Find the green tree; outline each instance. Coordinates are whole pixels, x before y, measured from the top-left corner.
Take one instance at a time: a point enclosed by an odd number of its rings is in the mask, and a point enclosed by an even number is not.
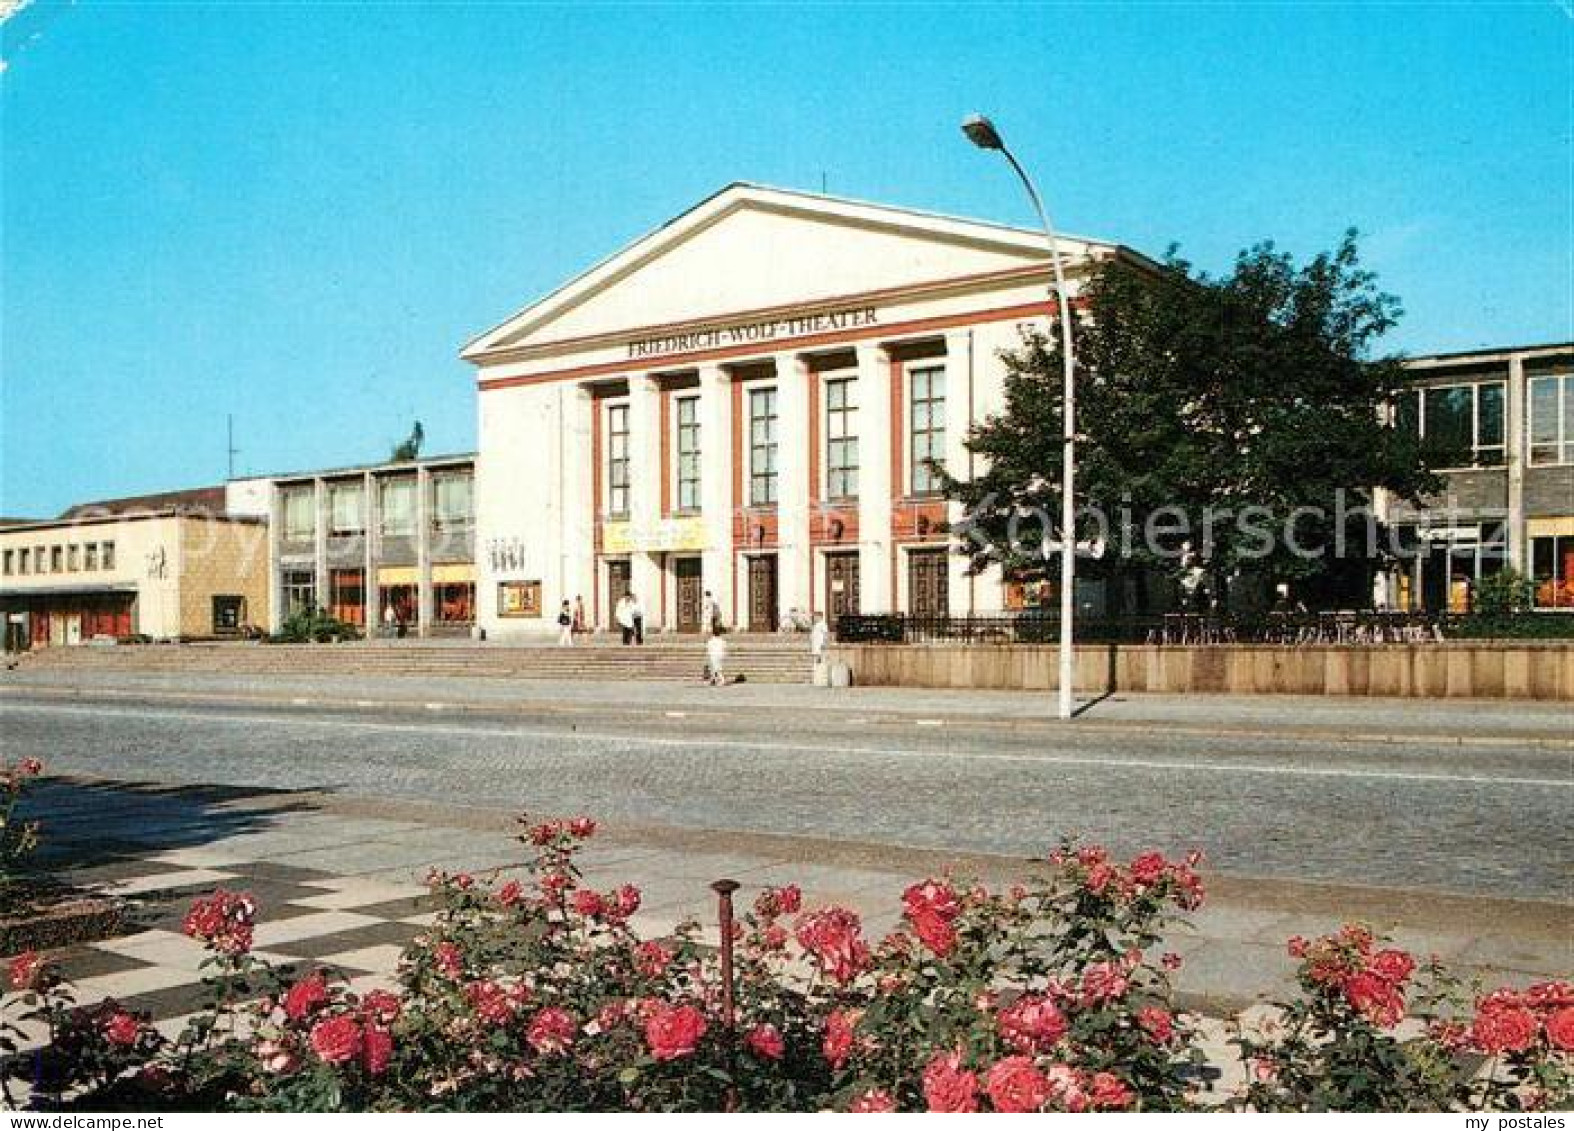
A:
[[[1369,518],[1373,488],[1383,487],[1410,501],[1442,489],[1432,468],[1449,453],[1425,450],[1411,431],[1391,425],[1389,407],[1406,378],[1398,358],[1368,358],[1378,338],[1394,325],[1401,308],[1360,265],[1353,231],[1333,250],[1300,267],[1268,242],[1242,252],[1228,275],[1212,279],[1172,253],[1158,267],[1112,258],[1094,269],[1076,313],[1079,540],[1103,544],[1103,554],[1078,568],[1105,577],[1155,570],[1174,579],[1207,577],[1211,591],[1223,595],[1231,577],[1298,581],[1303,593],[1357,593],[1389,551],[1388,533]],[[967,444],[987,470],[969,482],[943,476],[948,494],[968,508],[963,534],[977,570],[995,561],[1020,576],[1056,576],[1057,561],[1042,559],[1036,511],[1058,523],[1061,473],[1061,363],[1059,334],[1029,336],[1007,360],[1004,410],[974,428]]]

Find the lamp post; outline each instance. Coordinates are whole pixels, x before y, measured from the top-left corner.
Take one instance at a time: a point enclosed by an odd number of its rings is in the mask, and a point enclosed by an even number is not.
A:
[[[1061,525],[1062,576],[1060,594],[1058,714],[1062,720],[1073,718],[1073,683],[1074,669],[1073,634],[1075,560],[1074,503],[1075,437],[1075,397],[1073,335],[1067,292],[1058,242],[1037,189],[989,119],[976,113],[963,121],[962,130],[971,142],[982,149],[1000,151],[1018,175],[1036,211],[1047,237],[1054,277],[1062,342],[1063,368],[1062,520]]]

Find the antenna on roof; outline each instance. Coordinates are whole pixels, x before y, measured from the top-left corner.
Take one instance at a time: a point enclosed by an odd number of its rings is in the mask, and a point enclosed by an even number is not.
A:
[[[227,479],[233,479],[235,475],[235,457],[240,451],[234,446],[233,423],[233,415],[228,413],[226,417],[227,433]]]
[[[827,186],[828,184],[826,172],[822,169],[821,178],[822,183],[821,190],[822,195],[828,195],[828,190]]]

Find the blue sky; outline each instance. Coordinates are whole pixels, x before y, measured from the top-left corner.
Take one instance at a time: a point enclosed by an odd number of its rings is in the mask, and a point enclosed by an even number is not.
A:
[[[1004,165],[969,147],[956,126],[973,109],[991,113],[1042,184],[1059,227],[1160,254],[1173,241],[1199,266],[1225,270],[1237,249],[1267,237],[1300,256],[1331,247],[1348,225],[1363,230],[1365,259],[1408,310],[1389,347],[1415,353],[1571,338],[1571,67],[1574,25],[1568,4],[541,5],[34,3],[0,26],[0,152],[3,288],[0,298],[0,514],[50,515],[77,500],[219,482],[225,474],[225,414],[234,414],[241,474],[380,459],[419,417],[433,453],[474,446],[474,391],[460,344],[563,280],[734,179],[844,195],[1023,224],[1031,215]]]

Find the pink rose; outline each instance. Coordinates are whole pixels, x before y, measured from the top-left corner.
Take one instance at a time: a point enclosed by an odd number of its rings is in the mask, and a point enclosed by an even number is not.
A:
[[[985,1075],[984,1086],[992,1104],[997,1112],[1012,1113],[1036,1112],[1049,1100],[1051,1093],[1049,1084],[1028,1056],[1018,1055],[1005,1058],[993,1065]]]
[[[1093,1107],[1108,1110],[1119,1110],[1128,1107],[1135,1098],[1133,1091],[1110,1072],[1098,1072],[1093,1075],[1088,1090],[1089,1101]]]
[[[1063,1038],[1069,1026],[1067,1019],[1055,1003],[1046,997],[1025,994],[999,1013],[997,1024],[1001,1037],[1020,1053],[1039,1054],[1047,1052]]]
[[[796,936],[800,945],[814,960],[820,970],[834,981],[845,985],[868,967],[870,960],[869,950],[861,935],[861,921],[855,913],[844,908],[832,907],[803,915],[796,927]]]
[[[1158,1044],[1166,1044],[1171,1040],[1174,1034],[1172,1015],[1166,1009],[1150,1006],[1140,1009],[1137,1013],[1136,1018],[1138,1025],[1152,1037]]]
[[[822,1048],[822,1052],[828,1064],[834,1069],[839,1069],[853,1051],[858,1014],[839,1009],[830,1013],[826,1019]]]
[[[1344,986],[1345,996],[1353,1008],[1373,1023],[1382,1027],[1390,1027],[1397,1024],[1403,1019],[1405,1011],[1404,997],[1393,984],[1376,974],[1362,971],[1348,979]]]
[[[896,1109],[894,1098],[887,1091],[880,1089],[870,1089],[854,1099],[848,1108],[848,1113],[893,1113]]]
[[[964,1069],[960,1053],[953,1052],[936,1055],[925,1068],[922,1077],[922,1088],[929,1112],[952,1113],[971,1113],[977,1111],[978,1078],[974,1073]]]
[[[1415,963],[1412,957],[1405,952],[1395,949],[1386,949],[1374,954],[1367,968],[1374,974],[1395,986],[1402,986],[1408,979],[1415,968]]]
[[[538,1012],[532,1020],[527,1031],[527,1041],[539,1054],[546,1055],[564,1052],[573,1044],[578,1032],[577,1022],[571,1014],[559,1007],[547,1007]]]
[[[1574,1051],[1574,1007],[1563,1007],[1549,1014],[1545,1021],[1545,1029],[1549,1044],[1554,1048],[1564,1051]]]
[[[1476,1048],[1489,1055],[1526,1051],[1535,1041],[1539,1027],[1535,1015],[1529,1010],[1519,1006],[1485,1007],[1478,1014],[1471,1028],[1471,1039]]]
[[[693,1053],[708,1027],[705,1019],[699,1010],[690,1005],[672,1006],[659,1003],[645,1022],[646,1041],[654,1058],[659,1061],[675,1060]]]

